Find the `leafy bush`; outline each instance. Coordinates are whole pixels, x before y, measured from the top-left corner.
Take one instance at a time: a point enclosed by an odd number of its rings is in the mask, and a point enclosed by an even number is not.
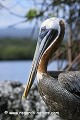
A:
[[[34,54],[36,43],[35,41],[29,40],[18,40],[14,39],[16,40],[12,39],[5,39],[7,40],[3,39],[5,40],[0,40],[0,60],[9,60],[24,59],[32,59]]]

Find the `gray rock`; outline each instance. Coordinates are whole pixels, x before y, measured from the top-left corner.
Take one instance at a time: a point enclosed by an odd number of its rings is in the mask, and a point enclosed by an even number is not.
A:
[[[22,99],[21,99],[24,89],[25,85],[23,85],[19,82],[15,81],[14,82],[10,81],[4,81],[0,82],[0,118],[1,118],[0,120],[12,120],[10,119],[15,120],[60,120],[59,116],[54,113],[55,114],[51,114],[47,107],[40,96],[37,89],[37,86],[34,84],[31,89],[26,101],[22,101]]]

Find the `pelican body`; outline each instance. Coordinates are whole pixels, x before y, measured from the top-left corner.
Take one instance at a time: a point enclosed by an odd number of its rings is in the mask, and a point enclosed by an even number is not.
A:
[[[66,25],[65,21],[61,19],[57,18],[51,18],[46,20],[42,23],[39,34],[39,36],[35,53],[33,60],[32,67],[30,72],[29,79],[28,83],[23,94],[23,98],[26,98],[33,83],[36,75],[37,75],[38,85],[38,89],[41,96],[48,107],[49,107],[50,111],[57,112],[59,112],[60,116],[65,119],[68,120],[80,120],[80,71],[58,72],[60,71],[54,72],[48,72],[47,69],[48,64],[54,52],[57,50],[61,43],[63,39],[65,31]]]

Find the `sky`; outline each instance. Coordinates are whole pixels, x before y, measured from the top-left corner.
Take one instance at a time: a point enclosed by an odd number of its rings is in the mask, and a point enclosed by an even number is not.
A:
[[[30,1],[26,0],[0,0],[0,23],[0,29],[3,28],[5,28],[9,26],[20,22],[25,20],[23,16],[27,13],[30,8],[34,8],[35,6],[34,2],[32,1],[34,0],[28,0]],[[20,28],[25,28],[29,26],[30,27],[34,26],[33,25],[33,23],[29,22],[21,24],[15,26],[15,27]],[[11,14],[11,12],[16,14],[20,16],[21,16],[23,17],[19,17],[15,15]],[[1,7],[1,6],[5,6],[3,7]]]
[[[22,23],[19,22],[27,20],[24,18],[24,17],[29,10],[30,9],[35,9],[35,5],[37,9],[42,8],[41,5],[40,5],[43,0],[0,0],[0,29],[2,28],[6,28],[13,25],[17,23],[18,23],[21,23],[14,26],[15,27],[20,29],[29,27],[30,28],[34,27],[35,23],[35,20],[33,20],[32,22],[28,22]],[[60,17],[62,17],[63,13],[61,9],[59,11]],[[68,13],[68,9],[67,7],[66,16]],[[51,1],[47,0],[45,0],[49,3]],[[41,24],[40,22],[39,24]]]

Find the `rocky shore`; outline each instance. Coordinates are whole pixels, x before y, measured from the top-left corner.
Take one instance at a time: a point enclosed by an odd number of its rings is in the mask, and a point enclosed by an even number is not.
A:
[[[55,113],[50,113],[50,112],[44,102],[40,96],[38,92],[37,87],[36,85],[33,85],[28,96],[27,100],[23,101],[22,100],[21,98],[25,87],[26,86],[17,81],[6,81],[8,80],[0,82],[0,120],[12,120],[10,119],[15,120],[61,120],[57,114]]]

